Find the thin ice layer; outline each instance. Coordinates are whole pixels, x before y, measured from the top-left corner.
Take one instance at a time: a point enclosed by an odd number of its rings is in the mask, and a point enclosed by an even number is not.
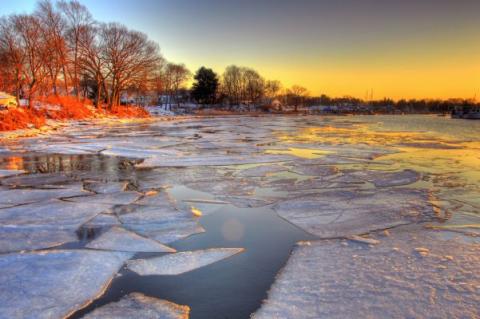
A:
[[[213,248],[210,249],[182,252],[154,258],[148,259],[144,259],[132,260],[127,263],[127,267],[131,270],[143,276],[150,275],[177,275],[197,269],[219,261],[230,257],[243,251],[243,248]]]
[[[305,230],[321,238],[329,238],[356,235],[366,233],[374,230],[381,229],[407,224],[434,220],[436,216],[425,192],[411,189],[396,189],[392,190],[380,190],[373,192],[345,191],[332,191],[299,197],[281,202],[273,206],[276,212],[283,218]]]
[[[142,194],[137,192],[131,191],[124,192],[120,192],[100,194],[95,195],[86,197],[78,197],[68,198],[69,201],[82,203],[89,204],[98,204],[121,205],[126,205],[134,202],[142,196]]]
[[[416,227],[410,231],[405,229],[392,233],[391,237],[377,236],[380,244],[372,246],[351,241],[333,240],[305,243],[295,249],[287,264],[275,281],[263,306],[253,315],[254,319],[281,318],[302,318],[306,319],[333,318],[478,318],[480,314],[480,272],[478,268],[480,261],[480,245],[467,243],[459,239],[442,240],[439,234]]]
[[[185,319],[189,318],[190,309],[188,306],[180,305],[164,300],[152,297],[146,296],[140,293],[132,293],[126,296],[125,296],[117,302],[110,303],[97,309],[83,317],[85,319],[120,319],[143,318],[180,319]]]
[[[173,158],[154,157],[145,159],[145,161],[135,166],[142,168],[165,167],[180,167],[203,166],[212,166],[235,165],[244,164],[267,163],[287,161],[292,160],[292,156],[284,155],[242,156],[236,156],[226,155],[222,155],[214,156],[210,155],[206,156],[196,156]]]
[[[0,190],[0,204],[11,205],[29,204],[30,203],[48,200],[58,198],[70,197],[75,196],[82,196],[91,195],[91,193],[83,190],[82,184],[72,184],[74,185],[69,185],[64,188],[52,189],[16,189]]]
[[[80,203],[74,203],[56,200],[42,202],[2,209],[0,215],[0,252],[9,252],[23,250],[30,250],[53,247],[68,242],[76,240],[76,230],[83,224],[98,214],[110,208],[110,205],[87,205]]]
[[[85,246],[88,248],[117,251],[138,252],[175,252],[175,250],[156,241],[143,237],[119,227],[113,227]]]
[[[63,251],[56,250],[33,253],[0,255],[0,264],[0,314],[0,318],[63,318],[86,305],[103,293],[112,278],[127,259],[132,258],[130,253],[90,251],[85,250]]]
[[[135,205],[131,205],[124,207],[117,212],[123,227],[134,232],[162,243],[167,244],[194,234],[204,232],[204,229],[198,223],[191,212],[179,210],[175,207],[171,200],[164,191],[154,196],[147,196],[138,201]]]

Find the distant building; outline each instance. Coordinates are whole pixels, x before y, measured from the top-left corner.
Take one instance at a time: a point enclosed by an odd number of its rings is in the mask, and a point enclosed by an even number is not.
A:
[[[17,106],[17,102],[15,96],[10,95],[4,92],[0,92],[0,108],[4,108],[9,109],[18,107]]]

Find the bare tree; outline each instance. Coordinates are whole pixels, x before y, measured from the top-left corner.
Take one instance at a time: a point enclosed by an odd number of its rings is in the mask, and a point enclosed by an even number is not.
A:
[[[246,68],[243,71],[243,81],[245,84],[245,95],[247,99],[249,105],[251,104],[255,105],[264,95],[265,83],[264,79],[259,75],[257,71],[252,69]]]
[[[107,62],[106,66],[110,74],[109,83],[110,88],[108,99],[110,108],[119,104],[121,91],[130,86],[142,80],[142,76],[147,72],[153,72],[160,58],[158,45],[148,39],[146,35],[139,32],[128,30],[125,26],[115,23],[111,23],[101,26],[101,35],[103,43],[103,54]]]
[[[180,105],[179,94],[180,89],[182,88],[184,84],[188,81],[191,76],[191,72],[187,69],[185,65],[183,64],[167,63],[165,71],[165,83],[166,87],[169,92],[170,99],[169,104],[171,104],[172,98],[178,106]]]
[[[70,61],[71,69],[70,76],[72,80],[75,93],[79,98],[79,81],[81,52],[80,42],[82,37],[82,33],[94,24],[91,14],[86,7],[75,0],[69,1],[62,0],[58,5],[65,18],[67,24],[66,27],[65,38],[67,46],[68,45],[71,57]]]
[[[15,23],[15,17],[5,18],[0,19],[0,60],[2,73],[4,79],[12,79],[17,103],[18,105],[20,102],[20,91],[21,93],[23,83],[24,67],[26,57],[26,53],[24,49],[22,39],[16,30]]]
[[[228,66],[223,74],[222,81],[222,87],[226,96],[228,97],[231,105],[237,105],[241,102],[242,96],[243,84],[242,86],[243,77],[242,72],[243,74],[242,68],[235,65]]]
[[[24,62],[23,75],[27,89],[29,103],[29,107],[32,107],[33,103],[33,99],[41,82],[44,81],[42,54],[45,45],[42,40],[41,28],[39,19],[37,17],[30,15],[13,15],[14,30],[17,32],[20,39],[20,47],[22,48],[25,57]]]
[[[104,48],[104,44],[100,35],[98,27],[93,25],[86,25],[80,34],[78,46],[79,46],[78,51],[79,56],[78,61],[78,67],[87,79],[91,79],[95,83],[94,90],[95,99],[94,102],[97,108],[101,108],[102,96],[108,92],[106,80],[110,75],[109,70],[107,67],[107,60],[103,54]]]
[[[301,86],[297,85],[293,85],[288,91],[287,89],[287,95],[290,101],[294,106],[296,113],[298,110],[298,106],[300,105],[304,106],[305,98],[309,96],[309,93],[307,89]]]
[[[53,91],[56,96],[58,94],[57,87],[57,80],[61,72],[63,76],[64,91],[67,95],[68,91],[67,65],[68,61],[68,50],[66,45],[64,36],[66,25],[65,21],[59,12],[54,7],[51,1],[47,0],[39,2],[35,15],[39,20],[42,39],[44,46],[41,59],[46,72],[50,78]]]

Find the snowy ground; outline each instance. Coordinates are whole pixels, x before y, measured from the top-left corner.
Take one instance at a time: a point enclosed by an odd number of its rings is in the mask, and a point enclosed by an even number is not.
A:
[[[75,124],[50,135],[7,142],[0,145],[0,318],[61,318],[73,315],[109,291],[122,276],[135,274],[139,278],[177,277],[223,263],[233,267],[249,254],[246,241],[241,241],[246,227],[268,232],[262,215],[242,226],[236,218],[224,224],[220,231],[226,240],[201,249],[181,250],[181,242],[194,241],[206,232],[205,223],[225,211],[257,212],[260,208],[263,214],[294,227],[307,241],[299,242],[273,284],[265,301],[255,300],[250,311],[255,318],[294,318],[405,317],[472,318],[480,316],[480,173],[480,123],[457,121],[429,116],[395,117],[240,117],[192,118],[179,121],[143,123],[115,123],[109,126]],[[178,303],[135,291],[98,306],[94,304],[83,313],[88,318],[130,318],[134,315],[156,318],[205,318],[223,318],[227,315],[212,309],[208,316],[199,312],[187,302]],[[268,268],[269,252],[264,252],[257,269]],[[239,319],[240,310],[231,307],[227,316]],[[247,296],[237,295],[233,286],[231,295],[240,301]],[[195,285],[178,289],[196,289]],[[247,286],[251,278],[243,278]]]

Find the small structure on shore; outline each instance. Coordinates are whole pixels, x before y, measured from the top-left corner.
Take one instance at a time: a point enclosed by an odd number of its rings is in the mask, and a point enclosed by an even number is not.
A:
[[[17,107],[17,102],[15,96],[13,96],[4,92],[0,92],[0,110],[3,109],[12,109]]]

